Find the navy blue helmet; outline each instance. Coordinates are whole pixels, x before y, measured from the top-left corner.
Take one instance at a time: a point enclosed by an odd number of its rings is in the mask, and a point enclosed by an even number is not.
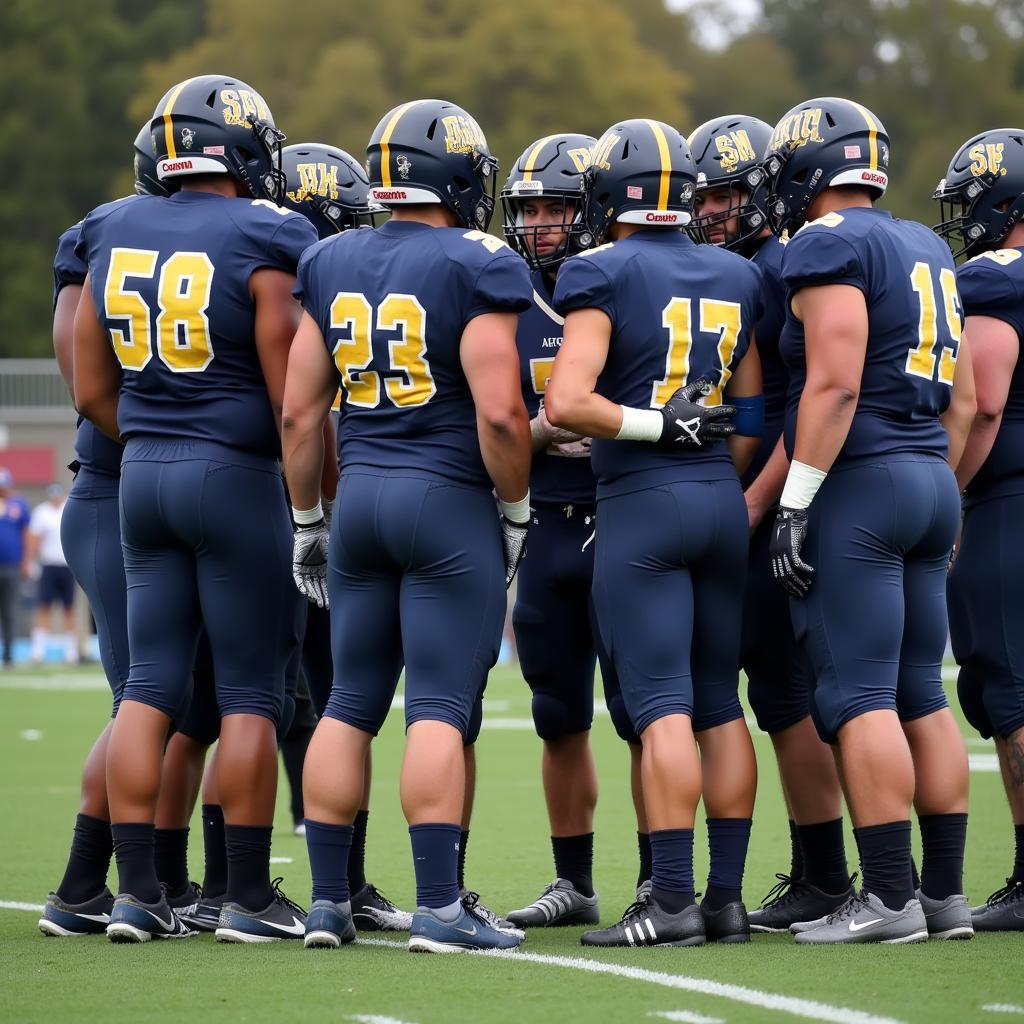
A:
[[[715,224],[724,224],[734,218],[738,219],[738,229],[733,237],[725,237],[724,248],[743,252],[750,241],[757,238],[767,225],[766,202],[767,198],[766,177],[761,161],[772,134],[771,126],[757,118],[746,115],[726,115],[706,122],[689,135],[688,142],[694,158],[697,174],[694,219],[688,230],[696,241],[707,242],[707,229]],[[726,210],[705,216],[701,215],[702,191],[728,188],[729,205]]]
[[[587,222],[596,243],[602,243],[614,222],[643,225],[685,227],[691,220],[696,184],[696,172],[689,146],[679,132],[665,123],[649,119],[632,119],[620,122],[608,129],[593,147],[591,166],[586,173],[588,206]]]
[[[460,226],[484,230],[488,227],[494,209],[498,162],[490,152],[485,138],[475,119],[462,108],[445,100],[423,99],[401,104],[384,116],[372,134],[367,149],[367,169],[370,185],[370,199],[386,207],[405,204],[442,204],[454,213]]]
[[[995,248],[1024,215],[1024,129],[995,129],[978,134],[963,144],[954,155],[933,196],[940,204],[940,222],[933,229],[949,244],[954,256],[970,256]]]
[[[160,180],[157,174],[150,123],[147,121],[140,130],[134,142],[134,156],[135,192],[139,195],[168,196],[171,190],[165,183]]]
[[[791,234],[804,223],[809,206],[823,189],[843,185],[862,186],[880,198],[888,186],[889,138],[879,119],[862,105],[842,98],[827,97],[808,100],[792,108],[775,127],[763,158],[768,179],[767,211],[771,228],[778,236],[788,230]]]
[[[384,212],[383,208],[368,199],[369,182],[362,166],[346,151],[324,144],[310,143],[287,146],[282,150],[282,163],[286,178],[286,189],[282,205],[307,217],[317,230],[321,239],[348,229],[375,225],[374,215]]]
[[[152,137],[158,177],[161,181],[197,174],[223,173],[233,176],[251,196],[280,203],[286,190],[281,164],[281,144],[285,137],[275,126],[271,112],[261,95],[240,80],[218,75],[204,75],[176,84],[157,104],[151,124]]]
[[[593,137],[580,134],[563,134],[544,137],[532,143],[515,162],[500,195],[503,209],[503,232],[508,244],[536,270],[554,270],[568,257],[589,247],[594,240],[585,220],[585,196],[584,175],[590,164],[591,149],[596,141]],[[558,225],[525,225],[523,215],[524,205],[535,197],[562,201],[562,223]],[[565,233],[565,241],[546,253],[539,252],[538,241],[549,231]]]

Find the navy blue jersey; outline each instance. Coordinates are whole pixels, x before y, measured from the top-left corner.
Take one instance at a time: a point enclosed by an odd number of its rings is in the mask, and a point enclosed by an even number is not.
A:
[[[460,359],[461,338],[466,325],[477,316],[491,312],[520,312],[530,308],[532,292],[526,263],[499,239],[478,231],[433,227],[412,221],[390,221],[377,230],[350,231],[324,240],[305,254],[299,266],[296,295],[319,326],[339,374],[343,392],[338,433],[341,471],[357,466],[435,477],[473,486],[491,486],[480,452],[476,427],[476,411]]]
[[[318,238],[308,219],[262,200],[235,199],[205,192],[181,191],[168,198],[144,196],[133,202],[98,208],[84,220],[77,252],[88,263],[96,308],[124,371],[118,410],[118,427],[125,438],[144,436],[211,441],[261,455],[279,456],[279,439],[254,340],[255,306],[248,286],[252,273],[264,267],[294,274],[300,254]]]
[[[524,400],[530,417],[537,416],[557,352],[562,343],[564,319],[551,307],[552,297],[549,280],[544,273],[536,271],[532,273],[533,303],[529,309],[520,315],[517,337]],[[552,445],[533,454],[530,481],[531,500],[563,504],[591,504],[595,501],[596,483],[588,457],[568,457],[563,455],[556,446]]]
[[[961,265],[957,272],[957,282],[966,316],[976,315],[995,318],[1009,324],[1017,334],[1020,351],[1024,353],[1024,258],[1024,248],[1008,248],[985,253]],[[1019,355],[1012,376],[1000,427],[990,454],[967,488],[968,500],[998,494],[1024,494],[1024,361]]]
[[[76,458],[81,467],[108,477],[119,477],[123,446],[107,436],[89,421],[78,417],[75,444]],[[84,284],[88,267],[75,250],[78,243],[82,222],[78,222],[66,230],[59,238],[53,266],[54,280],[53,302],[55,308],[59,293],[65,286]],[[124,202],[135,197],[128,197],[117,202]]]
[[[963,319],[950,250],[931,230],[916,222],[896,219],[886,211],[870,208],[850,208],[806,224],[785,246],[782,269],[788,304],[795,292],[807,287],[842,284],[858,288],[865,296],[869,321],[869,333],[857,409],[837,462],[900,453],[917,453],[946,457],[949,440],[939,418],[949,404]],[[791,373],[785,426],[786,450],[792,458],[798,403],[806,381],[804,325],[789,312],[779,347]]]
[[[780,339],[786,318],[786,296],[781,273],[784,243],[773,235],[763,241],[751,260],[762,272],[762,310],[754,329],[755,340],[761,365],[763,394],[765,403],[765,416],[760,445],[741,481],[745,488],[758,476],[773,451],[783,430],[789,381],[789,372],[779,350]]]
[[[662,228],[638,231],[627,238],[569,258],[560,268],[554,296],[555,308],[564,316],[577,309],[600,309],[611,319],[612,335],[607,362],[597,382],[596,392],[613,402],[637,408],[660,408],[686,380],[708,377],[718,386],[705,403],[720,404],[723,388],[749,347],[753,327],[761,313],[760,270],[737,254],[709,246],[698,246],[680,232]],[[699,450],[667,451],[643,442],[594,439],[591,464],[598,479],[599,498],[672,482],[736,478],[727,446],[722,441]]]

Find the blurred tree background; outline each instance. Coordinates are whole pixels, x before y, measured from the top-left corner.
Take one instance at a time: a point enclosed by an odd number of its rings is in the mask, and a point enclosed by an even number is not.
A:
[[[324,140],[362,157],[367,136],[385,111],[406,99],[433,94],[462,104],[476,116],[505,168],[532,139],[558,130],[597,133],[622,116],[656,116],[688,132],[707,118],[730,112],[751,113],[773,123],[791,106],[810,96],[836,94],[856,99],[878,114],[891,135],[893,183],[884,204],[896,213],[930,223],[937,216],[929,197],[955,147],[976,131],[1024,122],[1024,4],[1010,0],[746,0],[746,18],[721,0],[527,0],[504,4],[465,0],[307,0],[297,4],[254,4],[249,0],[91,0],[5,0],[0,8],[0,162],[9,173],[0,204],[0,356],[49,354],[50,265],[57,235],[99,203],[131,191],[131,140],[169,84],[195,74],[218,72],[243,78],[263,94],[291,142]]]

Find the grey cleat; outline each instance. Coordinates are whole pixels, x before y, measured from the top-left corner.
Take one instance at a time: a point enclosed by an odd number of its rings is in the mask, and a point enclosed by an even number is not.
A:
[[[916,898],[909,900],[901,910],[891,910],[872,893],[862,892],[855,895],[841,908],[824,919],[824,923],[796,933],[795,940],[798,944],[832,944],[865,943],[904,944],[927,941],[928,927],[921,904]]]
[[[478,894],[462,887],[459,894],[462,901],[469,901],[475,915],[483,920],[486,925],[501,932],[509,934],[522,941],[526,936],[525,931],[497,913],[481,902]]]
[[[1008,879],[1006,886],[992,894],[984,905],[970,909],[974,931],[1024,931],[1024,881]]]
[[[538,899],[526,907],[509,913],[506,919],[513,925],[520,928],[581,925],[599,923],[600,917],[598,897],[596,893],[588,897],[579,892],[569,880],[557,878],[545,887]]]
[[[974,935],[971,910],[968,905],[966,895],[954,894],[941,901],[931,899],[919,889],[916,894],[924,912],[930,938],[942,940],[970,940]]]

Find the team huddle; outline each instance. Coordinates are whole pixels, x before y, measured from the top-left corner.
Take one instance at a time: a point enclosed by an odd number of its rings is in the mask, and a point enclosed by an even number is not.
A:
[[[288,145],[262,96],[243,82],[209,74],[174,86],[135,139],[136,195],[99,207],[61,237],[55,262],[54,351],[80,414],[74,482],[62,529],[66,558],[92,607],[114,714],[90,752],[67,870],[38,923],[47,936],[105,934],[116,943],[185,937],[207,929],[227,943],[301,939],[308,948],[337,948],[365,930],[408,931],[411,951],[515,949],[532,927],[585,926],[584,946],[693,946],[788,930],[802,944],[970,939],[976,930],[1024,930],[1024,682],[1018,660],[1024,572],[1012,534],[1024,513],[1024,259],[1024,130],[985,131],[959,148],[936,192],[943,218],[933,230],[874,207],[889,183],[889,136],[872,112],[844,98],[809,99],[772,126],[747,115],[721,116],[684,135],[655,119],[621,120],[601,136],[551,135],[528,144],[499,191],[498,166],[473,116],[445,100],[415,100],[387,112],[370,138],[365,165],[330,145]],[[509,584],[519,575],[512,622],[538,736],[556,879],[532,902],[499,916],[464,881],[484,689],[499,652]],[[972,727],[995,739],[1015,829],[1016,859],[1006,886],[973,910],[962,888],[969,790],[966,748],[941,686],[947,631],[960,667],[958,698]],[[610,716],[629,753],[639,852],[636,901],[604,929],[592,875],[597,778],[589,742],[598,662]],[[415,912],[400,911],[365,876],[372,746],[403,673],[406,743],[400,786],[417,880]],[[303,762],[304,830],[314,885],[308,912],[269,879],[278,749],[304,690],[319,716]],[[738,691],[741,667],[757,724],[772,738],[790,821],[792,863],[757,910],[746,911],[742,890],[758,770]],[[202,791],[204,885],[190,882],[185,854],[189,819]],[[703,799],[711,868],[698,904],[692,859],[697,806]],[[843,801],[852,816],[860,861],[859,889],[844,848]],[[911,857],[911,807],[921,827],[921,872]],[[505,242],[486,232],[500,200]],[[119,876],[116,897],[105,884],[112,856]]]

